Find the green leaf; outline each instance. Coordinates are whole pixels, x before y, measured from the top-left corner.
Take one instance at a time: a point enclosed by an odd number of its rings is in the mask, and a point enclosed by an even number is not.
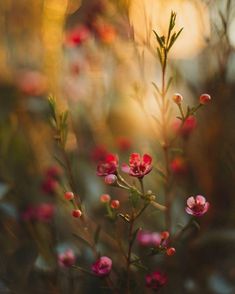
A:
[[[157,33],[157,32],[153,30],[153,31],[155,35],[157,40],[160,47],[160,48],[164,48],[165,47],[165,43],[164,45],[165,41],[165,37],[163,36],[160,37]]]
[[[167,93],[170,87],[173,80],[173,77],[170,77],[168,80],[165,93]]]
[[[156,83],[152,82],[152,84],[155,89],[160,96],[162,95],[160,90]]]

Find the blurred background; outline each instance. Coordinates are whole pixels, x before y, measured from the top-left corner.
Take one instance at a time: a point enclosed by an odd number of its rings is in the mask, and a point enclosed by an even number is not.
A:
[[[84,273],[59,266],[58,257],[68,249],[72,250],[79,266],[88,269],[94,260],[93,252],[82,238],[86,238],[83,225],[71,217],[71,206],[63,198],[63,194],[70,186],[50,122],[51,114],[47,96],[54,95],[59,113],[69,109],[69,130],[65,150],[71,165],[76,191],[83,200],[92,227],[94,223],[101,225],[102,231],[98,245],[99,250],[112,258],[118,272],[123,273],[119,254],[113,242],[113,224],[104,219],[105,212],[99,200],[100,194],[107,193],[124,204],[126,194],[105,185],[96,174],[96,165],[109,152],[118,153],[121,162],[127,161],[130,153],[135,152],[152,154],[156,168],[146,179],[145,185],[159,196],[159,202],[164,203],[162,178],[156,171],[164,166],[159,130],[154,117],[159,118],[160,109],[154,98],[153,82],[161,84],[160,66],[155,53],[157,44],[152,31],[156,30],[160,34],[166,33],[171,10],[177,13],[176,28],[185,28],[171,51],[167,73],[173,80],[168,96],[169,100],[176,91],[183,95],[185,104],[196,105],[201,93],[209,93],[213,99],[211,103],[197,113],[197,127],[188,138],[177,142],[182,151],[173,150],[170,159],[180,164],[170,170],[173,178],[171,192],[174,197],[172,212],[173,233],[188,222],[184,210],[185,199],[192,195],[203,194],[211,204],[210,211],[200,221],[201,231],[192,228],[177,244],[177,254],[167,261],[163,257],[155,256],[150,263],[150,268],[161,267],[169,274],[169,281],[160,293],[200,293],[235,294],[235,152],[235,56],[234,52],[235,40],[235,0],[229,0],[71,0],[2,0],[0,4],[0,234],[0,293],[94,293],[110,293],[99,280]],[[140,224],[145,230],[160,231],[165,229],[164,216],[151,208],[140,220]],[[178,112],[176,105],[172,102],[170,119],[172,123]],[[144,277],[140,288],[133,288],[133,293],[150,293],[144,287]],[[124,224],[120,220],[116,225],[121,235],[125,236]],[[137,244],[135,249],[140,255],[142,250]]]

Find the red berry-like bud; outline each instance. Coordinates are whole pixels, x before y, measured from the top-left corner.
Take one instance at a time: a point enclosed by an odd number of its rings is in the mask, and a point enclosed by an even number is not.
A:
[[[110,206],[110,207],[114,209],[118,209],[120,205],[120,202],[117,200],[112,200]]]
[[[64,194],[64,198],[67,200],[71,200],[74,199],[74,193],[72,192],[67,192]]]
[[[77,209],[74,209],[72,212],[72,216],[76,218],[80,218],[82,214],[81,210]]]
[[[181,94],[177,93],[175,93],[172,98],[173,100],[176,104],[180,104],[183,100],[183,96]]]
[[[110,195],[106,194],[104,194],[100,196],[100,201],[103,203],[108,203],[109,202],[111,198]]]
[[[161,239],[163,240],[167,240],[168,239],[170,235],[168,231],[163,231],[161,234]]]
[[[176,249],[173,247],[169,247],[171,248],[167,248],[166,253],[168,256],[172,256],[176,253]]]
[[[108,175],[107,175],[104,180],[104,181],[107,185],[111,185],[117,182],[117,178],[116,175],[112,174]]]
[[[199,100],[200,104],[205,105],[209,103],[211,99],[211,96],[208,94],[202,94],[199,98]]]

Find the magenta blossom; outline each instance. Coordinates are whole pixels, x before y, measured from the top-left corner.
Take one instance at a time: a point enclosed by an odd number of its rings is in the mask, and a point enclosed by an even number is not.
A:
[[[195,196],[197,197],[189,197],[187,200],[187,206],[185,209],[188,214],[199,217],[206,213],[208,211],[209,207],[209,202],[206,202],[206,198],[200,195]]]
[[[147,274],[145,279],[146,281],[146,287],[151,288],[153,290],[158,291],[161,287],[165,285],[167,281],[167,276],[163,273],[159,271],[156,271],[150,274]]]
[[[92,268],[91,268],[93,273],[97,275],[99,277],[103,277],[107,276],[111,272],[112,266],[112,261],[109,257],[103,256],[96,261],[96,262],[92,264]]]
[[[139,244],[139,245],[144,246],[149,246],[156,247],[160,245],[162,240],[161,235],[159,233],[155,232],[151,232],[140,230],[137,235],[137,240]]]
[[[103,162],[99,163],[97,167],[97,175],[100,176],[106,176],[112,174],[116,174],[118,165],[118,156],[113,154],[108,154]]]
[[[129,174],[131,176],[133,176],[141,179],[146,175],[152,170],[152,158],[150,155],[146,154],[144,154],[142,158],[139,153],[133,153],[130,155],[129,162],[129,167],[128,165],[124,163],[122,166],[122,171]]]
[[[75,254],[74,253],[72,249],[67,249],[66,251],[59,254],[58,257],[58,264],[62,267],[70,267],[74,265],[76,260]]]

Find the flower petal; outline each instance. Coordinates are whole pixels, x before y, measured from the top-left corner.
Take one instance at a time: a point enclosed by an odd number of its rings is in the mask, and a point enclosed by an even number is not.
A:
[[[203,205],[207,202],[206,201],[205,197],[201,195],[197,195],[196,198],[196,203],[202,205]]]
[[[128,173],[130,173],[130,167],[125,163],[123,163],[121,168],[123,172]]]
[[[191,208],[195,205],[195,200],[193,196],[192,196],[188,198],[187,201],[187,205],[190,209]]]
[[[139,153],[132,153],[130,156],[129,161],[130,165],[136,164],[140,164],[141,161],[141,157]]]
[[[106,158],[106,162],[109,163],[115,163],[117,166],[118,162],[118,156],[115,154],[111,154],[111,153],[107,155]]]
[[[194,215],[194,212],[188,207],[186,207],[185,210],[188,214],[193,215]]]
[[[143,157],[143,162],[146,164],[150,165],[152,162],[152,157],[150,155],[146,154],[144,154]]]

